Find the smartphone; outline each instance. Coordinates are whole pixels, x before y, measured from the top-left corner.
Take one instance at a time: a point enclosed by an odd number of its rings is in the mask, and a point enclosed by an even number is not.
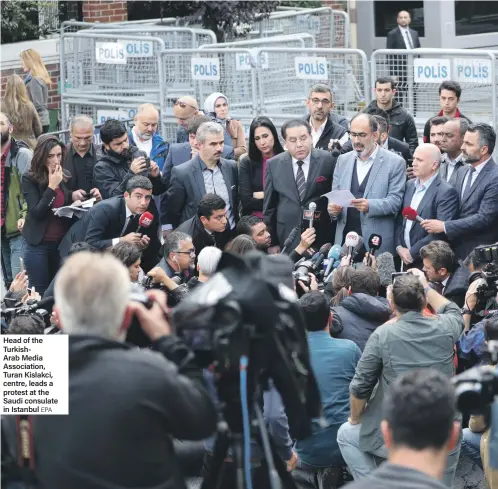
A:
[[[151,161],[149,157],[145,157],[145,164],[147,169],[150,169],[151,163]]]
[[[25,271],[24,262],[23,258],[21,257],[19,257],[20,262],[20,266],[21,272],[24,272]]]
[[[393,284],[395,280],[395,279],[400,276],[406,275],[410,272],[395,272],[391,274],[392,282]]]

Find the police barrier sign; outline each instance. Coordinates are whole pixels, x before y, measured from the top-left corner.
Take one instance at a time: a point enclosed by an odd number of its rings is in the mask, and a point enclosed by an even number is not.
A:
[[[130,120],[134,118],[136,111],[135,109],[120,109],[116,110],[97,110],[97,125],[103,124],[106,120],[113,119],[124,121]]]
[[[446,59],[424,59],[416,58],[414,61],[414,83],[439,83],[445,80],[449,80],[451,77],[451,73],[450,60]]]
[[[195,80],[220,80],[220,69],[219,58],[191,58],[191,66],[192,78]]]
[[[325,57],[295,57],[295,67],[296,77],[301,79],[305,79],[324,80],[328,79],[328,75],[327,60]]]
[[[110,64],[127,64],[127,57],[125,47],[122,43],[110,43],[96,42],[95,50],[97,63]]]
[[[154,53],[153,52],[153,41],[140,41],[122,40],[118,40],[118,43],[123,44],[127,57],[152,57]]]
[[[320,34],[320,18],[315,16],[307,15],[297,15],[296,20],[297,28],[302,31],[313,34]]]
[[[254,67],[260,67],[263,69],[269,69],[268,54],[265,52],[259,52],[255,51],[250,53],[236,53],[236,71],[245,71],[250,70]]]
[[[453,79],[461,83],[491,84],[491,59],[462,58],[454,60],[454,74]]]

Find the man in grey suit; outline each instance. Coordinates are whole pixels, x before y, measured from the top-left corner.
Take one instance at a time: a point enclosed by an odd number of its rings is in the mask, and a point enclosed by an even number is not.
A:
[[[339,156],[333,180],[332,190],[349,190],[355,197],[351,203],[352,207],[344,208],[334,203],[329,203],[328,210],[333,219],[337,220],[337,226],[335,236],[335,244],[342,244],[348,232],[354,231],[361,235],[366,243],[372,232],[381,235],[383,239],[379,252],[395,252],[394,232],[396,215],[401,211],[404,190],[406,170],[405,161],[399,156],[378,146],[378,124],[373,116],[361,113],[353,118],[350,133],[354,151]],[[360,253],[357,259],[362,259],[364,253]]]
[[[330,190],[335,164],[335,159],[329,152],[318,149],[312,149],[311,127],[307,121],[300,119],[292,119],[283,125],[281,131],[286,144],[287,151],[268,160],[265,176],[263,213],[266,224],[269,228],[274,244],[283,247],[286,240],[294,227],[302,228],[303,210],[308,209],[311,202],[317,203],[316,211],[318,218],[313,222],[316,233],[315,245],[318,247],[333,240],[333,225],[327,213],[327,199],[321,196]],[[287,249],[292,250],[299,244],[301,230]]]
[[[418,215],[425,219],[435,218],[444,221],[449,221],[457,217],[459,201],[457,191],[447,183],[443,181],[439,173],[439,167],[441,159],[441,155],[438,147],[429,143],[425,143],[416,148],[413,160],[413,171],[415,178],[407,182],[403,203],[403,208],[410,207],[417,211]],[[429,234],[422,228],[418,222],[403,219],[401,215],[398,215],[395,234],[396,242],[396,251],[405,265],[411,265],[421,268],[422,260],[419,254],[421,248],[434,240],[446,240],[446,235]]]
[[[460,197],[459,218],[452,221],[444,221],[437,219],[424,220],[421,225],[428,233],[446,233],[458,259],[464,259],[477,246],[484,244],[490,244],[498,241],[498,167],[491,156],[496,142],[496,133],[490,125],[482,123],[477,123],[469,126],[464,138],[462,149],[465,161],[470,165],[463,171],[459,172],[455,186]]]
[[[171,174],[172,168],[191,160],[198,152],[198,143],[196,137],[197,131],[201,124],[212,121],[210,118],[204,115],[195,115],[189,122],[187,126],[189,141],[181,143],[175,143],[171,144],[163,167],[162,180],[167,191],[170,187],[171,179]],[[167,192],[161,195],[160,208],[162,229],[164,234],[170,232],[173,228],[171,223],[167,222]],[[228,146],[224,146],[221,157],[230,160],[235,160],[234,155],[233,148]]]
[[[238,172],[236,162],[222,158],[224,143],[223,127],[219,124],[214,122],[204,122],[197,131],[198,152],[192,159],[172,169],[170,186],[167,192],[167,198],[168,202],[166,219],[175,227],[196,215],[199,202],[204,195],[209,194],[219,195],[227,203],[226,212],[228,223],[227,228],[234,230],[238,215]]]
[[[469,124],[468,120],[464,118],[453,118],[444,124],[442,130],[442,136],[440,145],[440,149],[443,154],[443,160],[440,166],[440,175],[443,180],[454,186],[456,183],[458,173],[466,165],[464,161],[463,154],[461,149],[464,137],[467,131]]]

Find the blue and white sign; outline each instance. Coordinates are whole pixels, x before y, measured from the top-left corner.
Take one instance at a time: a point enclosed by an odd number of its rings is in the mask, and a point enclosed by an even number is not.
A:
[[[96,42],[95,50],[97,63],[110,64],[127,64],[127,57],[125,47],[122,43],[110,43]]]
[[[323,80],[328,79],[328,74],[327,59],[324,57],[295,57],[295,67],[296,77],[302,79],[306,79]]]
[[[119,109],[115,110],[97,110],[97,125],[101,125],[107,120],[112,119],[116,119],[121,121],[125,121],[133,119],[135,115],[136,111],[135,109]]]
[[[492,84],[491,75],[491,59],[473,58],[457,58],[453,60],[454,74],[453,79],[461,83]]]
[[[220,80],[220,67],[219,58],[191,58],[191,67],[192,79],[197,80]]]
[[[151,57],[154,55],[153,50],[154,43],[151,41],[141,41],[123,40],[119,40],[118,43],[123,44],[127,57]]]
[[[449,59],[424,59],[416,58],[414,61],[413,71],[414,69],[414,83],[439,83],[445,80],[449,80],[451,77],[451,68]]]
[[[245,71],[250,70],[255,67],[260,67],[263,69],[269,69],[268,52],[258,52],[255,50],[250,53],[236,53],[236,71]]]
[[[300,15],[296,17],[296,22],[298,30],[307,33],[316,34],[320,33],[320,18],[307,14],[309,15]]]

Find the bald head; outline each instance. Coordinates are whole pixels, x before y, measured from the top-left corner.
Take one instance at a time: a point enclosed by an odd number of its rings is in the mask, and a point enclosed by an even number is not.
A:
[[[463,143],[463,139],[468,128],[469,124],[467,120],[463,118],[452,118],[443,125],[441,141],[441,152],[447,153],[452,159],[456,159],[461,152],[461,147]]]
[[[190,120],[199,113],[198,104],[195,98],[190,96],[182,96],[176,101],[173,109],[174,113],[176,119],[178,124],[186,129]]]
[[[158,127],[159,116],[159,112],[153,104],[147,103],[139,106],[134,119],[135,124],[134,131],[135,135],[143,142],[148,141],[152,138]]]
[[[397,18],[397,22],[399,26],[407,28],[410,24],[411,22],[411,18],[409,12],[403,10],[399,12]]]
[[[423,183],[428,180],[438,172],[441,159],[441,154],[439,148],[435,145],[431,143],[425,143],[418,146],[414,152],[413,161],[413,175]]]

